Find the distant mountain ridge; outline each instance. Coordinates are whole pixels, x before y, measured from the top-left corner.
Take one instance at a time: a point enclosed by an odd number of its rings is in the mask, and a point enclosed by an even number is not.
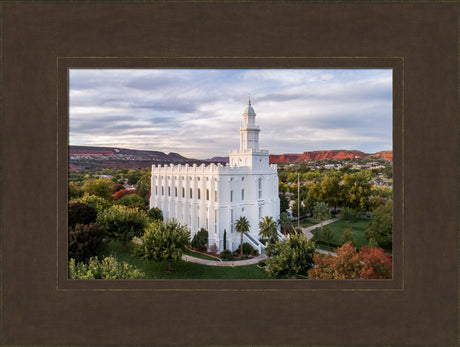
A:
[[[388,161],[392,161],[392,151],[382,151],[371,154],[356,150],[321,150],[319,151],[315,151],[305,152],[298,154],[293,153],[287,154],[282,154],[278,155],[272,154],[270,156],[270,163],[280,163],[297,162],[313,160],[321,160],[326,159],[341,160],[349,158],[351,159],[358,158],[364,158],[370,156],[374,156]],[[214,157],[206,160],[209,161],[214,161],[227,162],[229,161],[228,157]]]
[[[99,167],[122,168],[144,168],[153,165],[178,164],[201,164],[203,161],[184,157],[177,153],[171,152],[167,154],[159,151],[136,150],[114,147],[78,146],[74,145],[70,145],[68,150],[69,156],[69,168],[73,170],[85,167]]]
[[[199,164],[212,162],[229,163],[229,157],[215,157],[203,160],[199,160],[185,157],[177,153],[171,152],[167,154],[159,151],[139,150],[111,147],[81,146],[69,145],[69,169],[74,170],[85,167],[137,168],[144,168],[153,165],[178,164]],[[376,153],[370,154],[355,150],[325,150],[321,151],[316,151],[304,152],[300,154],[290,153],[291,154],[270,155],[270,163],[285,163],[328,159],[339,160],[349,158],[362,158],[370,156],[374,156],[388,161],[392,161],[392,151],[381,151]]]

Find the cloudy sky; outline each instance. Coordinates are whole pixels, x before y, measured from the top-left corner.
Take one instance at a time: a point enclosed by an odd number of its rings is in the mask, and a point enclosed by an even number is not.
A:
[[[227,156],[229,150],[239,148],[239,128],[243,121],[242,115],[247,105],[249,94],[256,114],[256,122],[260,127],[260,148],[269,150],[271,154],[300,153],[305,151],[338,149],[359,150],[368,153],[392,149],[392,69],[142,69],[71,69],[69,73],[69,100],[70,106],[69,145],[103,146],[175,152],[188,157],[203,159],[215,156]]]

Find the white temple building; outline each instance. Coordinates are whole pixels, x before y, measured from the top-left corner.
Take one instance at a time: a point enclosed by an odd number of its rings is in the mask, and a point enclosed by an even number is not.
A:
[[[277,166],[269,163],[269,151],[259,149],[259,128],[255,123],[256,115],[249,99],[249,104],[243,115],[244,123],[239,129],[240,137],[240,150],[231,150],[229,154],[229,163],[224,166],[220,164],[199,165],[152,165],[150,208],[157,207],[161,210],[165,219],[176,219],[190,228],[192,237],[202,228],[208,230],[208,248],[213,245],[217,246],[218,252],[224,250],[224,232],[226,241],[226,249],[235,250],[240,244],[241,234],[235,231],[236,220],[244,215],[250,222],[250,231],[244,235],[243,242],[248,242],[261,253],[264,247],[259,240],[259,222],[263,217],[272,216],[274,220],[278,222],[280,211],[280,205],[278,193],[278,183]]]

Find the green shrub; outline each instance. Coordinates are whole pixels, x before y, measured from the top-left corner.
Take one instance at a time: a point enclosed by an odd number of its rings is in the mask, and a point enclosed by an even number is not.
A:
[[[125,245],[135,236],[140,237],[143,233],[148,221],[147,214],[138,210],[121,205],[115,205],[104,211],[98,215],[97,222],[98,224],[106,229],[109,236],[114,239],[118,240]]]
[[[77,224],[75,228],[69,227],[69,233],[68,238],[69,242],[68,249],[68,258],[73,258],[78,262],[86,262],[92,257],[98,256],[101,257],[108,255],[108,244],[105,230],[94,223],[86,225]]]
[[[92,195],[85,193],[83,197],[80,198],[75,200],[77,202],[81,202],[93,207],[97,210],[98,214],[99,213],[111,207],[112,203],[105,199],[101,197],[94,195]]]
[[[90,258],[88,265],[82,262],[76,262],[74,258],[70,259],[68,271],[69,279],[136,279],[145,278],[145,274],[134,267],[126,263],[119,263],[114,257],[107,257],[99,261],[97,257]]]
[[[154,207],[150,209],[147,214],[150,219],[154,221],[157,220],[163,221],[163,217],[162,212],[159,208],[155,207]]]
[[[258,250],[254,249],[249,243],[243,243],[243,254],[250,255],[258,255]],[[237,248],[237,251],[240,250],[241,245],[240,244]]]
[[[234,260],[234,254],[229,250],[225,250],[220,253],[220,258],[225,261],[230,261]]]
[[[194,249],[207,251],[208,237],[208,231],[203,228],[201,228],[194,236],[191,242],[191,245]]]
[[[78,224],[89,224],[95,222],[97,217],[97,213],[98,213],[96,208],[85,203],[73,201],[69,203],[68,212],[68,225],[73,228]]]
[[[350,221],[357,220],[359,215],[358,216],[358,212],[352,208],[348,207],[345,207],[341,209],[341,219],[348,221]]]
[[[121,205],[128,206],[135,204],[143,204],[141,205],[145,206],[145,201],[143,198],[136,194],[129,194],[124,196],[117,201],[117,203]]]

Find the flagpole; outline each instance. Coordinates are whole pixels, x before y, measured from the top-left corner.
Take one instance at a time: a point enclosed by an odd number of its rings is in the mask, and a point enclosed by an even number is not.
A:
[[[300,176],[298,171],[298,227],[300,227]]]

